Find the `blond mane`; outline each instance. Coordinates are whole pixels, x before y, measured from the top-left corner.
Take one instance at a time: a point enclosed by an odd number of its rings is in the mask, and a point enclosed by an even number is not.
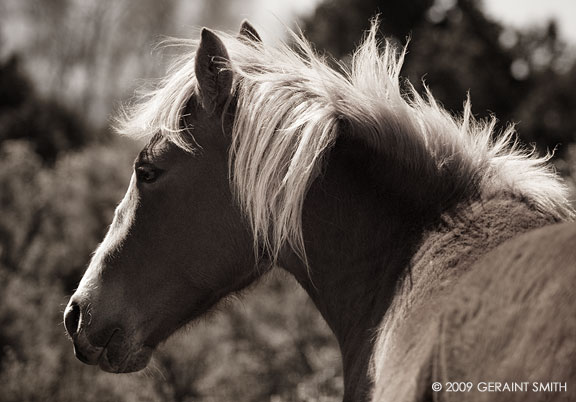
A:
[[[388,154],[403,154],[407,162],[433,175],[449,163],[457,168],[456,186],[469,186],[473,178],[479,194],[487,196],[505,191],[527,199],[537,208],[561,219],[573,218],[574,214],[566,198],[567,190],[548,163],[549,157],[537,157],[533,151],[527,152],[517,144],[513,127],[509,127],[494,140],[495,118],[477,122],[471,114],[469,100],[465,103],[463,116],[455,118],[437,104],[428,91],[423,98],[411,86],[402,94],[399,76],[404,54],[387,42],[381,44],[377,39],[376,21],[354,54],[350,67],[332,68],[301,35],[290,31],[294,46],[283,43],[273,46],[252,43],[218,32],[228,50],[235,79],[234,89],[238,104],[233,128],[229,159],[232,188],[252,227],[255,244],[265,245],[273,257],[277,257],[281,247],[287,244],[305,259],[302,231],[302,207],[308,188],[320,172],[323,158],[337,139],[343,121],[350,125],[384,156]],[[159,132],[178,145],[192,152],[196,149],[185,137],[192,135],[182,128],[183,112],[189,99],[196,94],[196,81],[194,73],[194,53],[198,41],[178,41],[192,49],[175,61],[166,77],[155,89],[137,97],[132,105],[124,109],[117,123],[118,132],[134,137],[147,137]]]

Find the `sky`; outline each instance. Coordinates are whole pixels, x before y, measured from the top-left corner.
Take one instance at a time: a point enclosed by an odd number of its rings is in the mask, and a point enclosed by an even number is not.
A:
[[[275,41],[281,39],[285,34],[285,29],[283,24],[293,28],[299,16],[306,16],[312,13],[320,2],[319,0],[255,0],[250,14],[242,17],[248,18],[251,23],[255,25],[262,36],[265,42]]]
[[[561,34],[564,38],[573,44],[576,44],[576,0],[484,0],[485,8],[489,15],[495,19],[516,27],[525,27],[536,24],[544,24],[553,17],[558,21]]]
[[[576,46],[576,0],[483,0],[487,13],[496,20],[518,28],[526,27],[536,24],[543,25],[552,17],[557,18],[562,36],[572,44]],[[264,32],[273,40],[281,36],[283,31],[280,23],[274,16],[278,17],[284,23],[288,25],[295,21],[298,15],[307,15],[313,11],[320,0],[256,0],[257,5],[249,17],[252,22],[259,27],[263,28]]]

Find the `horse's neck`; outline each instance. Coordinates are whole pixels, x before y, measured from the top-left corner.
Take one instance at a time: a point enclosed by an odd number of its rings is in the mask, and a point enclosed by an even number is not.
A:
[[[357,401],[367,400],[370,388],[368,377],[370,357],[372,352],[374,332],[391,302],[396,287],[420,239],[420,227],[426,219],[421,217],[427,213],[419,211],[405,194],[412,191],[416,184],[412,183],[382,191],[376,187],[382,183],[374,183],[374,176],[380,175],[380,170],[372,171],[370,163],[352,143],[342,143],[340,148],[333,151],[326,171],[311,187],[304,203],[302,223],[310,270],[293,254],[287,251],[281,257],[280,265],[293,274],[306,290],[337,337],[342,351],[345,382],[345,399]]]
[[[310,188],[303,210],[303,228],[310,270],[293,254],[286,251],[279,264],[291,272],[307,291],[337,337],[342,351],[345,382],[345,398],[349,400],[368,400],[371,385],[368,379],[375,338],[390,307],[398,308],[398,293],[409,304],[425,297],[427,292],[441,290],[443,279],[460,274],[479,256],[513,235],[552,221],[536,213],[519,200],[476,202],[450,208],[450,212],[438,215],[439,206],[431,206],[427,211],[406,196],[401,187],[380,192],[365,174],[370,167],[360,158],[351,157],[347,154],[332,157],[330,167]],[[414,196],[414,200],[424,200],[428,191],[422,182],[423,194]],[[399,309],[398,314],[408,313],[409,309]],[[414,184],[408,190],[413,192]]]

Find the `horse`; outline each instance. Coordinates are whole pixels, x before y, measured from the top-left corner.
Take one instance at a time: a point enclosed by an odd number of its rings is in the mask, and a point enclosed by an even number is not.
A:
[[[541,392],[505,392],[494,384],[563,382],[569,391],[544,394],[555,400],[573,400],[576,375],[576,299],[576,225],[565,187],[548,160],[518,143],[513,125],[497,131],[495,118],[477,120],[467,98],[462,115],[451,115],[438,104],[428,90],[421,94],[399,76],[405,52],[377,39],[378,21],[374,21],[348,65],[334,63],[316,52],[302,34],[291,31],[292,44],[265,45],[254,27],[245,21],[237,36],[202,28],[199,40],[182,40],[185,51],[175,59],[165,79],[121,109],[115,125],[119,133],[148,141],[135,160],[132,178],[103,241],[99,246],[64,313],[64,323],[78,359],[112,373],[134,372],[146,367],[156,346],[188,323],[204,315],[227,296],[238,292],[273,269],[289,271],[306,291],[338,340],[344,373],[344,401],[542,400]]]

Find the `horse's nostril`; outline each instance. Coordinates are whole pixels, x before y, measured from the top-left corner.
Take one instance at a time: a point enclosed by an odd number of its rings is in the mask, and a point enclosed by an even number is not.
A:
[[[72,337],[78,332],[81,314],[80,306],[75,302],[71,302],[67,308],[65,313],[64,322],[66,330],[71,337]]]

